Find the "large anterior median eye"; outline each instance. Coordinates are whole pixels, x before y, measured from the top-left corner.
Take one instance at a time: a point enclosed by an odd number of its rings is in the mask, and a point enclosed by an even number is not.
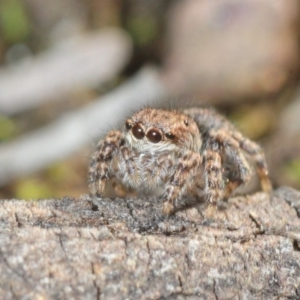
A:
[[[140,139],[142,139],[145,135],[144,131],[140,124],[135,124],[132,128],[132,132],[135,138]]]
[[[162,137],[160,133],[157,129],[152,129],[148,131],[146,135],[150,142],[155,143],[157,143],[161,141]]]

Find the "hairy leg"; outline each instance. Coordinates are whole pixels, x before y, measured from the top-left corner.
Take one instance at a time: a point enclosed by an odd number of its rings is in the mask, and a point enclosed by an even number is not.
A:
[[[254,161],[256,165],[257,172],[260,179],[261,186],[263,191],[268,192],[272,191],[272,185],[268,175],[268,169],[265,157],[263,152],[260,146],[254,142],[244,137],[241,133],[237,132],[233,134],[233,138],[239,143],[239,147],[244,151],[250,156],[251,156]]]
[[[219,130],[215,132],[212,132],[212,136],[214,140],[218,143],[223,160],[228,161],[230,165],[236,168],[236,172],[235,176],[230,176],[230,172],[229,172],[223,197],[225,198],[229,197],[234,190],[241,185],[248,182],[251,177],[251,169],[244,155],[240,150],[240,146],[238,142],[232,137],[230,133],[224,130]]]
[[[207,203],[211,206],[216,206],[217,202],[223,198],[224,186],[222,170],[221,156],[218,152],[211,149],[207,149],[203,154],[204,163],[205,179],[205,188],[204,190]]]
[[[188,150],[186,150],[184,154],[181,156],[177,162],[174,173],[166,185],[165,191],[163,196],[164,200],[163,211],[166,214],[172,214],[176,208],[176,200],[181,200],[182,196],[186,194],[187,189],[193,178],[197,173],[199,169],[202,162],[201,154]]]
[[[105,188],[106,181],[109,176],[110,166],[114,155],[119,148],[122,143],[122,133],[119,131],[110,131],[104,139],[99,142],[97,146],[97,150],[93,153],[89,168],[88,177],[88,182],[90,191],[92,195],[101,195]]]

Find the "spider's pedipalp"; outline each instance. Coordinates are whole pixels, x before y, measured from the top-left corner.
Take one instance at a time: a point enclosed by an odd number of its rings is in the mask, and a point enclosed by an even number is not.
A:
[[[136,156],[133,150],[125,146],[122,146],[119,150],[118,161],[117,165],[113,171],[116,175],[117,174],[119,179],[122,178],[126,181],[130,181],[132,187],[137,188],[141,183],[141,179],[139,175],[138,177],[138,172],[136,163],[135,162],[135,158]]]

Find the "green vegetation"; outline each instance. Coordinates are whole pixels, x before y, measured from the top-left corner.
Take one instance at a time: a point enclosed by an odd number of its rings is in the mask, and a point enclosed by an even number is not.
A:
[[[3,141],[7,140],[14,136],[14,135],[16,132],[16,125],[10,118],[3,116],[0,115],[0,142]]]
[[[37,179],[28,178],[23,180],[18,183],[15,190],[15,194],[16,198],[21,199],[26,199],[28,200],[33,199],[50,198],[51,196],[51,190],[46,183]]]
[[[147,17],[136,17],[131,19],[128,23],[128,28],[135,42],[138,46],[145,46],[150,44],[156,37],[158,32],[158,28],[157,24],[153,18]]]
[[[299,185],[300,185],[300,159],[292,159],[285,167],[285,172],[287,175],[289,179],[290,179]]]
[[[21,1],[17,0],[2,0],[0,3],[0,20],[1,34],[3,39],[8,43],[15,43],[23,41],[29,36],[30,30],[30,23],[23,5]]]

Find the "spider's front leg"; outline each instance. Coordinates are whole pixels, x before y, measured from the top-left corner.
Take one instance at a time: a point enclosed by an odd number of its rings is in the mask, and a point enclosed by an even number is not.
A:
[[[222,169],[222,165],[221,158],[220,154],[211,147],[211,149],[207,149],[203,154],[204,165],[205,179],[205,186],[204,191],[207,203],[210,205],[216,206],[217,202],[223,198],[224,190],[224,186]]]
[[[173,213],[176,207],[176,200],[180,200],[185,193],[186,193],[187,189],[193,180],[193,178],[199,171],[202,162],[202,158],[200,154],[196,152],[190,150],[186,150],[184,154],[178,159],[174,174],[171,177],[169,181],[166,186],[165,191],[163,196],[164,200],[163,209],[163,213],[169,215]]]
[[[93,153],[89,168],[88,179],[89,188],[92,195],[100,195],[104,192],[106,182],[109,177],[110,168],[113,157],[118,150],[121,145],[123,141],[123,137],[120,131],[113,130],[109,132],[105,138],[99,142],[97,146],[97,150]]]

